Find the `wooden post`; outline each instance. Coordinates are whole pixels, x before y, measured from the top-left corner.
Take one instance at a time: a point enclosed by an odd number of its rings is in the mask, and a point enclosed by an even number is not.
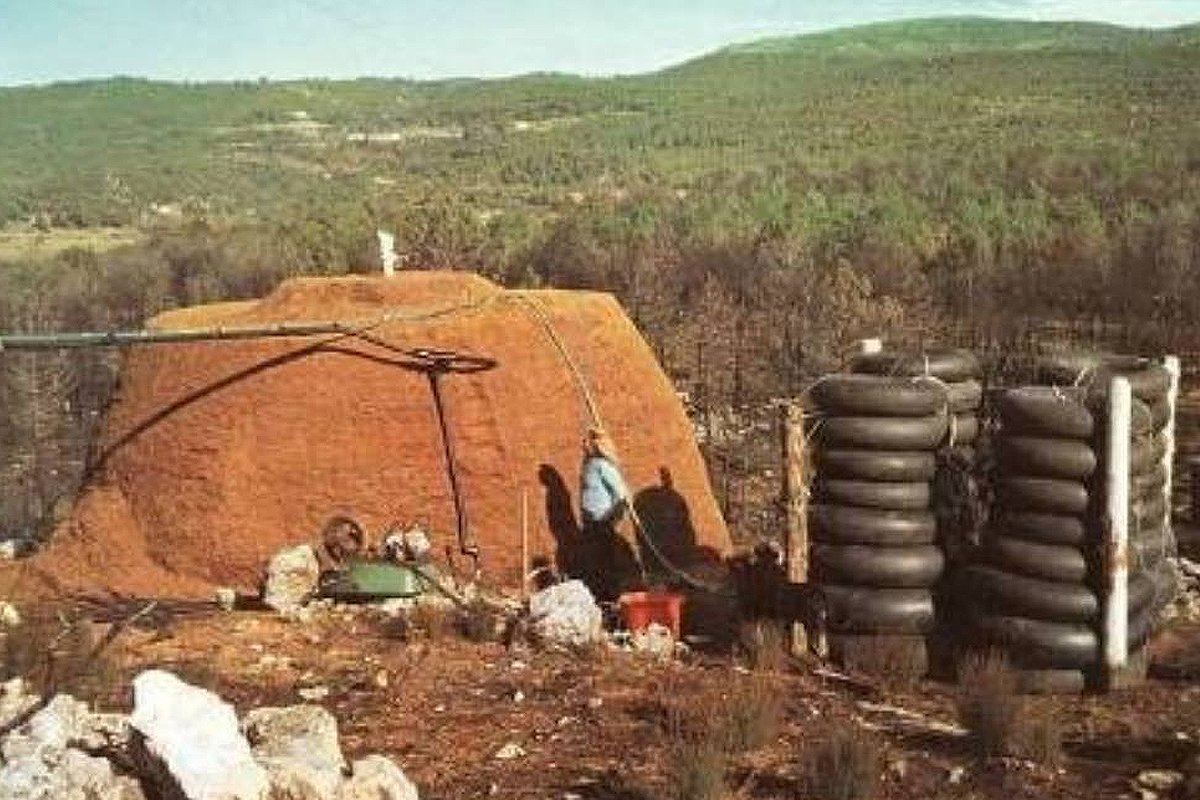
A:
[[[809,566],[809,547],[806,515],[808,495],[806,457],[807,459],[802,409],[797,403],[789,402],[782,406],[783,476],[783,496],[785,507],[786,524],[785,535],[786,578],[790,583],[807,583]],[[801,623],[793,621],[790,639],[792,653],[797,656],[805,654],[808,648],[807,632]]]
[[[1167,393],[1169,412],[1168,419],[1162,433],[1165,439],[1166,446],[1163,458],[1163,466],[1166,478],[1164,488],[1165,500],[1164,541],[1169,554],[1173,555],[1177,554],[1177,542],[1175,538],[1173,526],[1173,489],[1174,463],[1176,452],[1176,414],[1181,372],[1181,363],[1178,356],[1168,355],[1163,360],[1164,366],[1170,375],[1170,381]]]
[[[521,600],[527,600],[530,594],[529,589],[530,570],[529,557],[528,503],[528,490],[523,487],[521,491],[520,519],[521,539]]]
[[[1129,379],[1116,377],[1110,381],[1108,401],[1106,499],[1106,549],[1102,619],[1102,642],[1104,678],[1109,689],[1116,688],[1121,682],[1128,655],[1128,534],[1130,510],[1130,448],[1132,395]]]

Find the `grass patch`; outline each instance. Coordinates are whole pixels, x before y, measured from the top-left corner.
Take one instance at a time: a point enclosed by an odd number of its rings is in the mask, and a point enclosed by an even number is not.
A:
[[[1062,758],[1062,727],[1055,717],[1036,708],[1019,691],[1018,675],[1001,652],[967,654],[959,669],[959,693],[956,704],[959,722],[967,729],[974,754],[981,759],[1003,756],[1016,756],[1044,764],[1058,764]]]
[[[805,797],[819,798],[823,800],[870,800],[878,795],[884,759],[883,745],[875,736],[849,721],[836,721],[825,736],[812,741],[805,750],[801,764],[801,782]]]

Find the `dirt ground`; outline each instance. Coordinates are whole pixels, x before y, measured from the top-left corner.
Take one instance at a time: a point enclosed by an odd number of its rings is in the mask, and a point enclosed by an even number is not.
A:
[[[210,610],[171,618],[125,632],[110,653],[119,665],[115,692],[101,704],[128,709],[128,679],[143,668],[162,667],[218,692],[244,712],[256,706],[302,703],[299,690],[325,686],[329,694],[319,701],[337,717],[348,758],[379,751],[395,758],[419,785],[426,800],[484,797],[630,800],[669,797],[663,703],[719,689],[740,677],[730,654],[696,652],[672,663],[605,649],[567,655],[468,641],[454,633],[403,639],[396,624],[375,616],[337,610],[310,623],[287,622],[267,612]],[[832,721],[853,719],[879,730],[886,753],[882,797],[891,800],[925,798],[1110,798],[1135,796],[1130,781],[1143,769],[1179,769],[1200,751],[1200,625],[1178,626],[1162,637],[1152,679],[1137,689],[1112,694],[1032,699],[1031,708],[1062,723],[1065,756],[1059,767],[1012,760],[978,762],[961,736],[906,730],[897,715],[871,704],[898,706],[938,722],[955,723],[954,687],[930,681],[900,689],[823,675],[816,664],[791,661],[768,674],[783,708],[783,725],[766,746],[734,758],[726,776],[741,798],[801,798],[799,771],[806,746],[826,734]],[[518,744],[524,755],[505,760],[496,755],[508,743]]]

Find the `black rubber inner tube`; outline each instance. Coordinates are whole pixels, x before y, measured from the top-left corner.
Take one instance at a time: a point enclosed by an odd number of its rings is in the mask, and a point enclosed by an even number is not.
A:
[[[952,414],[953,426],[950,434],[954,445],[971,445],[979,438],[980,424],[978,417],[974,414]]]
[[[1080,440],[1056,438],[1021,436],[1001,436],[997,441],[998,456],[1001,464],[1009,473],[1023,475],[1080,480],[1090,477],[1097,468],[1097,457],[1091,446]]]
[[[1088,575],[1088,564],[1080,547],[1036,543],[1021,539],[993,535],[987,540],[986,549],[989,563],[1017,574],[1050,581],[1070,583],[1082,583]]]
[[[881,451],[858,449],[817,448],[816,453],[817,473],[826,477],[881,481],[927,481],[934,477],[936,470],[936,459],[934,453],[927,451]]]
[[[930,486],[927,481],[913,482],[890,482],[835,479],[827,479],[816,482],[813,495],[821,502],[831,504],[892,510],[923,510],[929,508],[931,499]]]
[[[1008,476],[1001,479],[998,486],[998,495],[1005,508],[1015,510],[1039,511],[1054,514],[1078,515],[1083,513],[1088,509],[1089,497],[1085,484],[1075,481],[1047,478]]]
[[[1091,626],[986,614],[979,614],[973,621],[974,626],[988,640],[1003,648],[1017,666],[1027,668],[1088,669],[1099,663],[1099,638]]]
[[[1137,398],[1148,401],[1160,397],[1166,393],[1170,384],[1170,374],[1163,365],[1140,357],[1108,354],[1081,354],[1043,358],[1038,372],[1046,382],[1062,385],[1087,385],[1097,388],[1106,387],[1113,377],[1120,376],[1129,380],[1132,394]]]
[[[982,385],[978,380],[965,380],[967,381],[950,382],[945,384],[947,401],[950,411],[957,414],[966,413],[974,413],[981,407],[983,394]]]
[[[812,386],[809,393],[816,406],[826,414],[845,416],[918,417],[934,414],[945,408],[947,401],[946,390],[937,382],[907,377],[892,377],[858,374],[832,374],[824,377]]]
[[[935,515],[927,511],[893,511],[824,504],[815,504],[808,507],[808,520],[811,534],[816,541],[835,544],[854,544],[884,546],[920,545],[934,542],[937,535],[937,523]]]
[[[1045,387],[1022,387],[999,392],[996,396],[996,407],[1002,422],[1002,428],[1007,434],[1058,437],[1080,439],[1089,439],[1096,430],[1095,418],[1084,402],[1085,396],[1083,391]]]
[[[1080,516],[1016,511],[1005,511],[998,515],[992,523],[993,528],[998,534],[1054,545],[1081,545],[1088,539],[1088,529],[1086,523]]]
[[[825,417],[817,423],[815,435],[820,444],[832,447],[906,451],[935,449],[945,438],[948,428],[948,415],[940,414],[921,417],[879,417],[839,416]]]
[[[983,565],[973,565],[967,568],[964,586],[970,593],[971,605],[992,614],[1021,617],[1059,622],[1092,623],[1097,617],[1100,603],[1094,591],[1082,584],[1073,584],[1050,581],[1014,574],[1005,570]]]
[[[860,355],[853,360],[852,367],[853,372],[880,375],[907,376],[931,376],[945,382],[959,382],[978,377],[982,371],[979,359],[973,352],[960,349],[933,349],[920,353],[889,351]]]
[[[932,594],[926,589],[878,589],[854,586],[827,585],[820,586],[826,603],[828,630],[839,633],[888,633],[907,634],[926,633],[933,629],[935,618]]]
[[[811,549],[815,582],[822,584],[853,585],[880,588],[927,588],[935,584],[943,571],[945,559],[941,549],[933,545],[921,545],[901,547],[875,547],[871,546],[815,544]]]

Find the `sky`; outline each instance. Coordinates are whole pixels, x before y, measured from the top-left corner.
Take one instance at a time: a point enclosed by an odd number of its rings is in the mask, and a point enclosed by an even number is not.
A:
[[[970,15],[1052,20],[1096,20],[1141,27],[1167,27],[1200,21],[1200,0],[743,0],[334,0],[0,0],[0,86],[119,75],[178,80],[381,76],[423,78],[465,76],[494,77],[536,71],[556,71],[595,75],[651,71],[736,42],[774,35],[809,32],[865,22],[928,16]]]

